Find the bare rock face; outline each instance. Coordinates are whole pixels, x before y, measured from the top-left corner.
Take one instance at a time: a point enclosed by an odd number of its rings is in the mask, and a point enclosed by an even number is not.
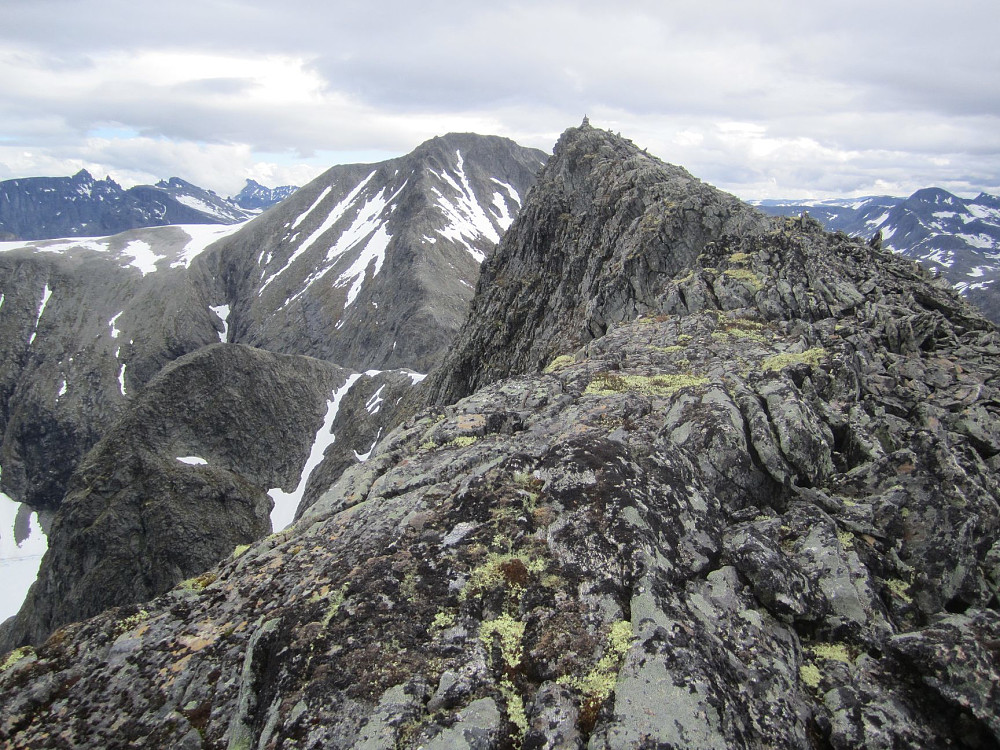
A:
[[[430,402],[449,403],[500,377],[540,370],[550,360],[604,334],[608,327],[650,311],[665,281],[690,265],[709,242],[720,238],[725,232],[758,232],[765,222],[763,217],[733,197],[704,184],[679,167],[663,163],[631,143],[586,125],[565,132],[533,189],[533,198],[506,234],[500,251],[484,264],[469,317],[451,349],[447,360],[429,384]]]
[[[749,214],[677,259],[647,257],[666,276],[642,294],[627,292],[607,273],[620,312],[639,299],[646,308],[591,328],[568,307],[507,353],[517,377],[493,377],[494,368],[447,369],[436,397],[450,402],[459,389],[474,393],[406,419],[304,511],[296,525],[221,563],[195,587],[179,587],[144,605],[116,608],[58,631],[42,645],[10,654],[0,672],[0,736],[21,747],[55,747],[68,736],[80,746],[267,747],[795,748],[996,747],[1000,740],[996,683],[1000,564],[997,385],[1000,334],[952,291],[905,260],[804,221],[768,220]],[[620,151],[626,164],[633,148],[611,135],[584,127],[566,134],[560,143],[589,142],[578,158]],[[597,233],[562,237],[560,247],[578,249],[548,270],[554,276],[591,258]],[[570,206],[578,197],[572,171],[553,179]],[[544,189],[530,197],[524,216],[548,216]],[[505,239],[500,254],[523,255],[528,250]],[[527,285],[511,305],[528,305],[536,288]],[[524,238],[545,236],[523,221],[517,229]],[[669,189],[682,194],[688,179],[679,173]],[[692,235],[712,219],[693,216]],[[531,360],[558,354],[532,371]]]

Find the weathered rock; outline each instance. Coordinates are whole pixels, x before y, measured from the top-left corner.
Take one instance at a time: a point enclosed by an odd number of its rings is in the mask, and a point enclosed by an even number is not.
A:
[[[987,433],[995,427],[1000,335],[970,307],[908,262],[799,221],[758,228],[710,242],[671,277],[661,280],[648,314],[623,320],[539,372],[494,381],[461,400],[414,415],[386,436],[366,461],[350,468],[288,529],[219,564],[202,590],[174,590],[143,606],[111,610],[57,632],[36,650],[13,655],[0,675],[0,734],[28,748],[57,746],[64,736],[93,747],[134,743],[275,746],[532,747],[996,747],[997,589],[1000,510],[995,456],[986,443],[957,428],[970,407]],[[572,206],[578,170],[588,170],[585,150],[555,178]],[[559,340],[572,316],[557,317],[535,339]],[[614,135],[587,130],[584,138],[618,150]],[[524,209],[525,216],[545,215],[541,189]],[[577,254],[586,256],[592,236],[581,234]],[[492,378],[485,368],[460,387]],[[516,254],[520,247],[505,241],[498,252]]]

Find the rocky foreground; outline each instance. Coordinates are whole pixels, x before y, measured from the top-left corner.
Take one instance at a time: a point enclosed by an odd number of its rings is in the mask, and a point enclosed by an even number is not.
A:
[[[430,406],[385,436],[368,460],[348,468],[293,527],[262,540],[151,602],[111,610],[55,632],[42,646],[11,652],[0,665],[0,741],[11,747],[357,748],[800,748],[997,747],[1000,743],[1000,516],[997,370],[1000,334],[951,291],[907,261],[801,220],[766,219],[618,138],[585,125],[565,133],[520,214],[483,272],[469,319],[443,369],[427,383]]]

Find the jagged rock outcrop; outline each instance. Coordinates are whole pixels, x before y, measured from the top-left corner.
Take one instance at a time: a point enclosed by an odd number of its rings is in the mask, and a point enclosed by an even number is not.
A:
[[[223,563],[196,589],[179,588],[141,607],[118,608],[57,632],[42,646],[8,655],[0,674],[0,737],[24,747],[161,745],[178,747],[687,748],[997,747],[1000,558],[998,364],[1000,333],[942,283],[903,259],[800,220],[769,222],[751,214],[710,238],[653,289],[617,284],[613,309],[637,312],[581,335],[580,316],[569,306],[534,330],[536,341],[583,345],[554,351],[546,370],[493,381],[458,401],[412,417],[386,437],[368,460],[347,470],[295,525]],[[549,167],[570,203],[591,172],[585,155],[632,151],[613,135],[582,127],[565,134],[561,144],[588,143],[572,162],[557,153]],[[555,276],[594,253],[594,236],[564,237],[565,261],[547,269]],[[464,371],[461,388],[493,380],[490,361]],[[544,351],[527,342],[512,367],[525,368]],[[664,169],[662,191],[680,191],[686,176]],[[524,215],[546,217],[541,189],[530,197]],[[527,249],[505,241],[498,252],[523,257]],[[628,230],[607,224],[607,247]],[[525,239],[545,236],[525,222],[519,229]],[[674,260],[649,258],[649,268],[670,268]]]
[[[557,354],[568,352],[605,333],[608,327],[650,310],[665,281],[691,264],[707,244],[729,232],[753,232],[763,226],[763,218],[745,204],[700,182],[680,167],[663,163],[624,139],[607,139],[605,133],[587,125],[567,132],[555,146],[554,157],[539,176],[532,201],[504,237],[504,248],[484,264],[469,317],[450,350],[448,360],[428,385],[431,402],[448,403],[502,377],[538,370]]]
[[[1000,270],[995,257],[1000,247],[1000,198],[984,193],[973,199],[963,199],[940,188],[923,188],[906,198],[876,197],[856,199],[836,199],[805,204],[772,200],[762,202],[761,210],[775,215],[798,216],[805,212],[822,222],[827,229],[865,238],[878,237],[886,248],[917,261],[931,272],[942,276],[995,323],[1000,322],[1000,291],[995,286]]]

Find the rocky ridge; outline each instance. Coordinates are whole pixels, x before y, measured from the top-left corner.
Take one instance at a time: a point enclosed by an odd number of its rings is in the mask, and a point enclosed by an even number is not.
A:
[[[817,219],[829,230],[869,238],[879,235],[879,240],[886,248],[918,262],[930,271],[941,275],[994,322],[1000,322],[1000,290],[994,289],[1000,270],[997,260],[1000,249],[1000,198],[984,193],[972,199],[963,199],[939,188],[924,188],[905,198],[878,197],[811,202],[765,201],[759,206],[765,212],[777,215],[799,215],[804,212]]]
[[[114,609],[56,632],[45,644],[8,655],[0,672],[0,735],[24,747],[123,747],[138,741],[178,747],[690,747],[996,747],[1000,741],[997,641],[1000,637],[997,457],[1000,453],[996,384],[1000,334],[951,290],[907,261],[801,219],[767,222],[752,214],[689,249],[690,220],[662,225],[658,253],[684,248],[686,260],[653,290],[634,265],[610,309],[635,310],[595,332],[571,309],[536,328],[512,366],[524,374],[498,379],[494,362],[461,366],[443,381],[476,392],[413,417],[387,436],[367,461],[349,468],[293,527],[253,545],[196,582],[143,605]],[[638,148],[587,126],[567,132],[540,180],[553,180],[584,216],[601,171],[566,156],[639,160]],[[670,193],[686,178],[650,159],[641,176]],[[502,269],[531,253],[506,239],[492,268]],[[582,235],[563,268],[603,249]],[[540,373],[529,364],[548,346],[565,345]],[[523,221],[517,229],[522,239],[545,235],[548,224]],[[501,311],[476,301],[480,323],[505,322]],[[526,204],[524,216],[546,216],[541,189]],[[630,241],[627,227],[609,231],[600,242]],[[676,260],[662,257],[638,268],[670,268]],[[436,401],[457,392],[437,387]]]

